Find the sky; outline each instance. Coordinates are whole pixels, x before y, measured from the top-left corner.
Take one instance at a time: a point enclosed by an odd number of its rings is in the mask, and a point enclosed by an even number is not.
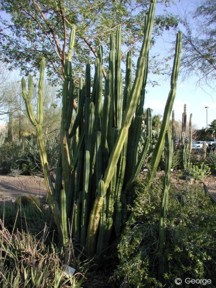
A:
[[[184,104],[186,103],[188,119],[189,121],[189,116],[192,112],[192,122],[196,129],[206,128],[206,125],[211,123],[216,117],[216,99],[214,82],[211,86],[203,83],[199,84],[199,78],[192,75],[183,80],[183,75],[180,75],[177,86],[177,91],[174,104],[175,120],[180,120],[181,122]],[[163,115],[164,108],[169,91],[169,77],[160,77],[158,81],[160,86],[153,87],[149,87],[147,92],[145,106],[153,109],[153,113]],[[190,15],[190,11],[195,9],[200,1],[198,0],[176,0],[174,5],[169,10],[177,15],[184,16],[185,14]],[[172,42],[175,40],[175,33],[171,31],[168,31],[159,42],[154,49],[160,54],[170,53],[170,49],[174,46]],[[157,7],[156,13],[161,13],[160,7]]]
[[[201,86],[198,82],[198,78],[194,76],[190,76],[185,79],[180,75],[178,82],[177,89],[176,98],[174,103],[175,119],[181,121],[184,104],[186,104],[187,108],[188,119],[191,112],[192,114],[192,121],[194,126],[198,129],[205,128],[207,124],[210,124],[216,117],[216,101],[215,88],[212,82],[212,87],[202,84]],[[145,108],[149,107],[153,110],[153,114],[158,114],[163,115],[163,113],[170,86],[170,78],[161,76],[155,79],[160,84],[154,87],[150,86],[147,87],[147,91],[145,104]],[[181,16],[190,15],[190,11],[194,10],[201,0],[175,0],[169,10],[171,12]],[[174,45],[173,43],[175,39],[176,32],[172,31],[168,31],[156,45],[153,49],[153,53],[157,52],[161,56],[164,54],[169,53]],[[162,13],[162,7],[158,5],[157,7],[156,14]],[[16,80],[20,78],[19,73],[14,72],[13,76]],[[3,122],[0,118],[0,124]]]

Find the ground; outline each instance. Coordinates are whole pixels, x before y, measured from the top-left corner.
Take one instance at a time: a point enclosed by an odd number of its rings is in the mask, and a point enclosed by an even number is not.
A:
[[[46,194],[46,190],[44,180],[42,177],[34,176],[1,176],[0,174],[0,202],[5,201],[14,201],[18,196],[23,195],[34,195],[40,197],[44,197]]]
[[[18,196],[23,195],[34,195],[40,197],[46,196],[46,190],[44,180],[42,177],[34,176],[15,176],[17,177],[9,176],[0,176],[0,203],[3,203],[5,201],[14,201]],[[100,287],[114,287],[108,280],[110,275],[110,271],[102,270],[104,271],[96,270],[87,275],[87,279],[83,287],[93,288]],[[214,201],[216,202],[216,176],[211,176],[207,177],[203,182],[197,182],[202,186],[206,187],[205,191],[210,193],[210,196],[215,199]],[[194,181],[187,181],[179,178],[177,173],[172,173],[172,180],[175,185],[183,186],[184,185],[193,185]],[[107,280],[107,286],[103,283]]]
[[[0,174],[0,202],[5,201],[13,201],[15,200],[17,196],[24,195],[34,195],[39,197],[43,197],[46,196],[46,190],[44,180],[42,177],[34,176],[1,176]],[[210,175],[212,176],[209,176],[203,181],[212,197],[215,197],[215,202],[216,200],[216,176]],[[187,182],[184,180],[179,180],[173,173],[172,181],[177,181],[179,185],[185,185]],[[200,182],[199,182],[201,186],[204,183]],[[194,183],[190,183],[191,186]]]

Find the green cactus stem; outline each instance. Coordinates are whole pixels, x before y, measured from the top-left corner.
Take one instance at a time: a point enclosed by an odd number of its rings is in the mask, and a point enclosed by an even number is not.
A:
[[[159,272],[158,270],[159,278],[162,282],[163,281],[163,277],[165,270],[166,263],[165,262],[165,257],[164,253],[166,242],[166,220],[168,209],[169,194],[171,181],[171,169],[172,161],[173,149],[173,145],[171,137],[169,131],[167,131],[166,135],[165,154],[166,152],[165,163],[165,173],[164,182],[163,197],[162,201],[161,212],[159,228]]]
[[[155,148],[153,152],[153,153],[149,167],[146,183],[146,188],[144,189],[149,189],[156,174],[156,173],[161,156],[164,148],[165,136],[169,126],[170,118],[176,93],[177,81],[179,72],[180,62],[181,49],[182,43],[182,36],[181,32],[178,32],[176,42],[175,55],[172,73],[171,80],[171,85],[170,90],[166,104],[163,117],[161,128],[158,140]]]

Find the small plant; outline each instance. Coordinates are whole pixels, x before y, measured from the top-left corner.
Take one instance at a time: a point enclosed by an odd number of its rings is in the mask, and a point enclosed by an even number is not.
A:
[[[16,174],[29,175],[33,174],[41,169],[39,158],[39,154],[38,149],[36,144],[31,141],[27,140],[26,140],[22,142],[20,142],[4,143],[0,148],[0,174],[7,174],[16,172]]]
[[[80,287],[80,283],[76,280],[76,275],[70,275],[65,272],[61,260],[61,254],[54,245],[48,247],[45,243],[47,232],[45,228],[39,240],[28,233],[22,232],[11,233],[4,225],[4,223],[0,220],[0,272],[0,287],[32,287],[39,288],[52,287],[56,288],[61,287]]]
[[[21,209],[22,206],[30,206],[28,205],[32,206],[32,205],[36,207],[40,212],[42,212],[41,208],[41,204],[39,198],[35,197],[37,196],[29,195],[21,195],[17,197],[15,201],[15,204],[17,208]]]
[[[211,151],[211,152],[207,154],[207,156],[205,160],[206,165],[208,165],[211,169],[211,171],[214,175],[216,172],[216,153],[213,151]]]
[[[119,260],[119,265],[115,272],[115,277],[119,280],[121,287],[175,287],[174,280],[176,278],[186,279],[187,277],[193,279],[211,279],[212,287],[216,284],[216,272],[215,268],[216,254],[216,235],[215,231],[216,211],[215,205],[205,193],[201,187],[196,184],[190,187],[181,187],[181,191],[171,186],[170,195],[165,228],[166,242],[164,248],[164,271],[163,275],[164,283],[159,280],[159,234],[158,227],[160,219],[160,209],[163,190],[161,181],[157,179],[154,183],[153,187],[148,191],[144,190],[144,194],[139,192],[132,211],[133,215],[127,223],[127,224],[118,246]]]
[[[7,203],[6,201],[3,205],[0,205],[0,219],[3,219],[4,225],[11,231],[16,230],[25,231],[34,235],[37,235],[43,228],[45,224],[48,225],[51,223],[51,219],[50,212],[46,205],[42,205],[41,200],[33,196],[28,195],[28,196],[23,195],[16,198],[15,203],[11,202]]]
[[[196,180],[201,180],[201,181],[205,179],[205,178],[211,174],[211,168],[203,162],[200,164],[195,164],[189,163],[186,170],[185,169],[184,176],[187,178],[192,178]]]

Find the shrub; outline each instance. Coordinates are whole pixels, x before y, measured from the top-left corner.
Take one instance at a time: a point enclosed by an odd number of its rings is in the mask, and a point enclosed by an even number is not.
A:
[[[23,175],[31,175],[42,171],[41,166],[39,152],[37,144],[34,140],[29,140],[27,139],[20,142],[19,141],[10,143],[5,143],[0,146],[0,174],[4,174],[4,175],[8,174],[12,172],[17,173]],[[58,158],[58,146],[56,138],[47,138],[46,144],[49,162],[51,167],[56,167]]]
[[[125,230],[118,245],[119,259],[120,262],[114,274],[120,280],[122,287],[175,287],[174,280],[176,278],[211,279],[212,283],[216,284],[216,269],[215,265],[216,257],[216,234],[215,230],[216,216],[216,208],[209,198],[199,186],[187,187],[182,187],[180,191],[172,188],[170,192],[169,208],[167,217],[166,228],[165,267],[164,281],[162,284],[158,279],[159,224],[162,190],[162,186],[158,181],[153,186],[153,188],[145,194],[138,192],[138,196],[133,211],[133,217],[127,222]]]
[[[28,233],[22,232],[10,233],[8,229],[4,225],[4,223],[0,220],[0,263],[0,287],[33,287],[37,288],[54,287],[56,288],[61,287],[80,287],[79,281],[77,281],[76,276],[72,276],[66,273],[62,265],[60,253],[54,245],[46,246],[44,242],[46,235],[45,229],[44,232],[39,240]]]
[[[47,205],[35,197],[29,196],[19,196],[14,203],[10,202],[0,206],[0,287],[33,287],[37,288],[54,287],[79,287],[83,281],[82,273],[71,275],[65,272],[63,250],[58,248],[55,233],[56,228],[51,219],[50,211]],[[80,264],[77,260],[75,264],[77,269],[82,270]]]
[[[51,221],[52,222],[49,208],[47,206],[40,203],[40,199],[30,195],[26,196],[20,196],[16,199],[15,203],[11,202],[6,202],[2,205],[0,205],[0,219],[3,219],[4,224],[9,231],[16,230],[25,231],[37,235],[44,227],[44,225],[50,226]]]
[[[28,175],[32,174],[36,171],[40,170],[39,151],[38,153],[37,145],[31,141],[27,140],[23,141],[25,142],[20,142],[4,143],[0,148],[0,173],[3,174],[8,174],[14,170],[17,170],[19,174]]]
[[[207,164],[210,168],[212,173],[215,174],[216,172],[216,153],[214,151],[210,151],[207,155],[205,162],[205,164]]]
[[[211,174],[211,168],[203,162],[199,163],[201,164],[195,164],[189,163],[186,170],[184,171],[184,175],[187,179],[187,177],[192,178],[196,180],[203,180],[208,176]]]

